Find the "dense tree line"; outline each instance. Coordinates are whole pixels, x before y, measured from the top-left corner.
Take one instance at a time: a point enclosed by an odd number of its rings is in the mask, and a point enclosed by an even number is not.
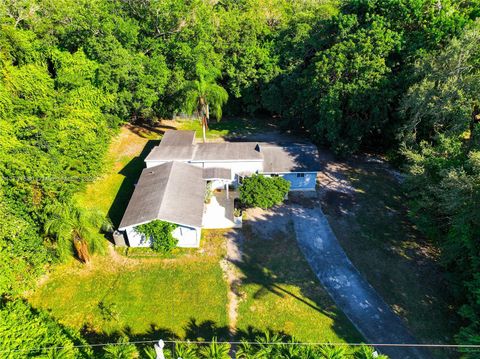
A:
[[[479,293],[480,146],[479,81],[479,0],[345,0],[341,1],[233,0],[206,1],[200,0],[38,0],[4,1],[0,2],[0,182],[0,291],[5,311],[21,310],[8,303],[33,285],[46,266],[64,258],[66,253],[99,249],[99,243],[77,241],[81,223],[92,216],[75,207],[71,197],[99,174],[110,138],[126,120],[153,123],[156,119],[195,108],[195,97],[216,94],[226,113],[263,114],[275,115],[282,126],[302,131],[342,155],[367,148],[395,154],[411,172],[406,184],[411,195],[411,219],[442,248],[444,263],[452,278],[452,288],[457,295],[465,322],[458,341],[480,342]],[[221,117],[221,106],[215,106],[213,114]]]

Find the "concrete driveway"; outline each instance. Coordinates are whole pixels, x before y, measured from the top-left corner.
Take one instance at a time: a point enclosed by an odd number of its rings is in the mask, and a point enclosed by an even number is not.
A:
[[[318,278],[338,306],[347,316],[369,343],[383,344],[390,343],[419,343],[408,331],[401,320],[390,308],[362,276],[353,265],[338,242],[326,218],[320,208],[305,208],[294,204],[290,209],[298,243],[308,262]],[[426,359],[431,357],[425,349],[406,347],[387,347],[379,346],[377,349],[394,359]]]

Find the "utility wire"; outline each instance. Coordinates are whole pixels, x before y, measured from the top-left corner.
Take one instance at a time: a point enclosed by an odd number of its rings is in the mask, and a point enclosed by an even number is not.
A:
[[[218,344],[234,344],[238,345],[244,343],[254,345],[296,345],[309,346],[313,345],[318,346],[324,345],[337,346],[351,346],[353,347],[365,345],[375,347],[412,347],[435,348],[439,349],[443,348],[456,349],[476,349],[480,350],[480,345],[470,344],[422,344],[418,343],[414,344],[400,343],[341,343],[319,342],[268,342],[246,341],[214,341]],[[75,348],[97,347],[101,347],[109,345],[147,344],[157,343],[159,340],[147,340],[143,341],[134,341],[118,343],[119,342],[86,344],[70,346],[59,346],[43,347],[26,349],[0,350],[0,353],[11,352],[27,352],[49,350],[57,350]],[[215,343],[212,341],[199,341],[177,340],[164,340],[165,343],[173,343],[171,344],[181,343],[199,345]]]

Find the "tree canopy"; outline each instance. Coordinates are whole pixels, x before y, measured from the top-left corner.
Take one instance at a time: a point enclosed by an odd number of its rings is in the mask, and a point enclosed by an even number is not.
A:
[[[60,216],[62,204],[71,203],[73,196],[100,175],[109,141],[123,122],[151,123],[198,106],[199,99],[204,96],[216,118],[226,115],[268,115],[286,130],[297,131],[343,155],[366,150],[393,155],[410,174],[406,184],[412,221],[439,246],[466,324],[457,340],[479,343],[478,271],[480,141],[479,86],[479,0],[327,0],[231,0],[213,1],[197,0],[121,1],[99,0],[27,0],[0,2],[0,228],[0,297],[14,304],[24,290],[31,288],[46,266],[64,258],[73,228],[85,228],[87,215],[80,215],[74,207]],[[88,241],[91,250],[96,243]]]

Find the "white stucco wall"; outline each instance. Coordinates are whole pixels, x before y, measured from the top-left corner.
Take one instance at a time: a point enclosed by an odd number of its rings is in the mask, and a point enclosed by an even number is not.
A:
[[[205,168],[227,168],[232,170],[233,175],[246,172],[251,173],[255,173],[263,170],[263,161],[229,161],[231,162],[223,161],[210,161],[206,162],[190,162],[190,164],[200,167]]]
[[[201,229],[199,228],[183,226],[178,226],[171,234],[179,241],[177,245],[178,247],[191,248],[199,247],[200,243],[201,233]],[[134,227],[127,227],[125,231],[127,235],[128,241],[130,247],[147,247],[151,246],[151,240],[149,239],[147,240],[144,235],[137,232]]]
[[[160,165],[166,163],[165,161],[145,161],[146,165],[146,168],[148,168]]]

